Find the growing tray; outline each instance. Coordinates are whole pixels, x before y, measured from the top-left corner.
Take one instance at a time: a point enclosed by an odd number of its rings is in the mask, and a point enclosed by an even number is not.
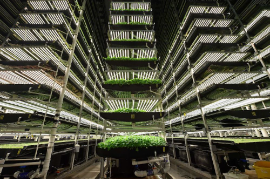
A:
[[[22,91],[28,91],[31,87],[31,90],[35,90],[40,88],[41,87],[45,87],[45,86],[37,84],[0,84],[0,91],[6,91],[10,92],[13,91],[11,92]]]
[[[155,46],[155,42],[138,41],[109,41],[109,43],[108,41],[109,47],[122,47],[137,48],[154,48]]]
[[[152,30],[154,29],[154,25],[128,25],[130,24],[122,25],[116,25],[110,24],[110,30]]]
[[[196,25],[194,29],[193,27],[193,30],[189,33],[189,37],[188,35],[186,42],[188,47],[189,46],[190,46],[199,34],[217,34],[215,33],[222,34],[229,34],[227,35],[231,34],[231,32],[229,28],[227,27],[196,27]]]
[[[43,61],[0,61],[0,64],[4,65],[13,66],[28,66],[39,65],[43,65],[47,63]]]
[[[217,148],[225,149],[230,150],[238,150],[256,152],[270,152],[270,147],[269,149],[270,141],[268,138],[269,141],[260,141],[266,139],[255,138],[257,139],[251,138],[254,139],[254,142],[247,140],[246,142],[244,141],[241,142],[233,141],[233,139],[230,139],[226,140],[226,138],[222,140],[222,137],[220,140],[215,138],[212,138],[212,143],[217,146]],[[204,139],[188,139],[188,143],[191,144],[203,146],[208,146],[208,139],[202,138]]]
[[[130,2],[128,3],[135,2],[137,3],[142,2],[151,2],[151,0],[127,0],[129,1],[123,0],[113,0],[110,2],[122,2],[126,3]]]
[[[190,25],[194,19],[199,18],[205,18],[218,19],[222,19],[224,18],[222,14],[206,13],[191,13],[185,23],[182,30],[183,30],[184,34],[187,31]]]
[[[118,10],[111,10],[110,13],[111,11],[111,15],[134,15],[134,16],[138,15],[142,16],[143,15],[152,15],[152,11],[132,11]]]
[[[147,67],[148,65],[149,64],[152,68],[156,66],[157,62],[158,61],[149,60],[151,61],[142,61],[126,60],[106,60],[106,63],[110,65],[120,66],[133,67]]]
[[[190,57],[193,62],[194,60],[194,58],[198,58],[201,54],[207,51],[223,51],[221,50],[232,52],[230,51],[234,51],[238,49],[238,45],[235,43],[199,43],[199,44],[195,50],[194,48],[194,50]]]
[[[155,151],[156,153],[156,155],[167,154],[169,151],[169,147],[167,146],[160,146],[158,147],[139,148],[137,149],[139,150],[134,149],[122,148],[117,148],[109,150],[96,147],[96,152],[98,156],[106,158],[112,158],[123,159],[121,158],[128,159],[134,159],[147,158],[153,156],[155,156]]]
[[[225,111],[225,113],[236,117],[242,118],[253,119],[264,118],[268,118],[270,115],[270,110],[227,110],[229,111]]]
[[[151,84],[153,85],[145,84],[140,84],[124,85],[119,85],[113,84],[115,85],[109,84],[102,84],[102,87],[109,90],[126,91],[136,92],[137,91],[146,91],[151,89],[152,90],[158,89],[161,85],[162,84]]]
[[[106,112],[101,112],[100,115],[105,119],[119,121],[133,122],[148,121],[153,120],[153,118],[154,116],[154,119],[158,119],[164,116],[164,112],[148,112],[126,113],[118,113],[112,112],[114,113]]]

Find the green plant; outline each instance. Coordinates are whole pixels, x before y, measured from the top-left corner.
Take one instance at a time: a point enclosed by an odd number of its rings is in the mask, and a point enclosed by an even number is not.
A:
[[[108,112],[123,113],[138,112],[147,112],[144,110],[135,109],[125,108],[121,108],[116,110],[110,110],[106,112]]]
[[[149,25],[149,23],[143,22],[131,22],[128,24],[133,25]]]
[[[166,145],[166,141],[162,137],[150,136],[116,136],[118,137],[113,137],[108,139],[104,142],[99,143],[98,146],[100,148],[104,149],[108,149],[108,150],[116,148],[120,148],[124,147],[125,148],[134,149],[138,150],[140,148],[145,148],[153,146],[164,146]]]
[[[149,42],[149,40],[145,39],[115,39],[112,41],[132,41],[132,42],[136,41]]]
[[[110,61],[110,60],[113,61],[119,61],[117,60],[122,61],[157,61],[157,58],[135,58],[121,57],[116,58],[118,57],[108,57],[103,59],[107,60]]]
[[[109,84],[116,85],[114,84],[121,85],[125,85],[140,84],[161,84],[161,80],[159,79],[145,79],[133,78],[135,79],[127,80],[123,79],[115,80],[109,80],[105,81],[105,84]]]
[[[151,25],[149,23],[145,23],[144,21],[144,23],[138,22],[129,22],[131,23],[124,22],[120,22],[115,25]]]
[[[148,11],[150,10],[140,9],[110,9],[113,11]]]

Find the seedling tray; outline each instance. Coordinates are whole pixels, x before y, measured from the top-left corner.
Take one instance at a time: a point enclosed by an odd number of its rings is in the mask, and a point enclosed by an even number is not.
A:
[[[133,67],[147,67],[149,63],[151,67],[154,68],[156,66],[157,62],[157,61],[150,60],[148,61],[145,60],[141,61],[137,60],[139,61],[131,60],[106,60],[106,63],[110,65],[118,66]]]
[[[102,84],[103,88],[110,90],[125,91],[129,91],[133,92],[140,91],[146,91],[151,89],[152,90],[158,89],[161,85],[162,84],[151,84],[153,85],[146,84],[135,84],[127,85],[107,84]]]
[[[12,92],[19,91],[28,91],[31,87],[31,90],[34,90],[39,88],[43,85],[33,84],[0,84],[0,91],[7,91],[9,92],[14,91]]]
[[[164,112],[147,112],[127,113],[105,112],[101,112],[100,114],[104,119],[111,120],[120,121],[131,122],[135,122],[148,121],[153,120],[153,118],[154,116],[154,119],[158,119],[164,116]]]
[[[111,10],[111,15],[134,15],[134,16],[138,15],[142,16],[143,15],[152,15],[152,11],[132,11],[118,10]]]
[[[132,25],[128,24],[124,25],[112,25],[111,23],[110,28],[110,30],[153,30],[154,28],[154,26],[152,25]]]
[[[125,159],[134,159],[147,158],[153,156],[155,156],[155,151],[156,153],[156,155],[167,154],[169,151],[169,147],[167,146],[160,146],[156,147],[140,148],[136,149],[121,148],[117,148],[108,150],[107,149],[103,149],[96,147],[96,151],[98,156],[106,158],[110,158]]]
[[[228,51],[234,51],[238,49],[238,45],[235,43],[200,43],[190,56],[191,60],[198,57],[203,53],[207,51],[223,51],[221,50]]]
[[[139,41],[109,41],[108,44],[109,42],[109,47],[121,47],[136,48],[153,48],[155,46],[155,42]]]
[[[215,34],[217,33],[222,34],[226,34],[230,35],[231,33],[230,29],[226,27],[196,27],[189,33],[189,37],[188,35],[186,42],[188,47],[189,46],[190,46],[199,34]]]

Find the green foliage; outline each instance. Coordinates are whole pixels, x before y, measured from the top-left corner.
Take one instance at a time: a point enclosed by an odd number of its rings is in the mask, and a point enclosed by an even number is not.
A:
[[[110,61],[108,60],[115,61],[157,61],[157,58],[134,58],[120,57],[119,58],[115,57],[108,57],[103,59]]]
[[[104,142],[99,143],[98,146],[100,148],[109,150],[115,148],[120,148],[124,147],[125,148],[134,149],[145,148],[153,146],[164,146],[166,145],[166,141],[162,137],[150,136],[116,136],[118,137],[113,137],[108,139]]]
[[[131,22],[128,24],[133,25],[149,25],[149,23],[143,22]]]
[[[212,140],[218,140],[229,141],[233,141],[235,143],[249,143],[264,142],[270,142],[270,139],[250,139],[238,138],[240,139],[232,138],[212,138]],[[195,138],[197,137],[193,137],[189,139],[208,139],[205,137],[201,137],[197,138],[199,137]]]
[[[116,39],[112,41],[132,41],[132,42],[136,41],[149,42],[149,40],[145,39]]]
[[[135,79],[127,80],[123,79],[115,80],[109,80],[105,81],[105,84],[120,85],[125,85],[140,84],[161,84],[161,80],[159,79],[153,79],[155,80],[149,79],[145,79],[133,78]]]
[[[0,149],[21,149],[28,146],[32,146],[32,145],[34,146],[38,144],[39,143],[35,142],[29,142],[27,143],[22,143],[6,144],[0,144]],[[73,142],[75,141],[73,140],[61,140],[59,141],[55,141],[55,143]],[[45,142],[40,142],[39,144],[48,144],[48,141],[43,141]],[[86,139],[79,139],[80,141],[84,140],[88,140]]]
[[[135,109],[125,108],[121,108],[116,110],[110,110],[106,112],[108,112],[123,113],[138,112],[147,112],[144,110]]]
[[[111,11],[148,11],[150,10],[140,9],[111,9]]]
[[[126,23],[128,22],[126,22],[120,22],[115,25],[151,25],[148,23],[134,22]]]

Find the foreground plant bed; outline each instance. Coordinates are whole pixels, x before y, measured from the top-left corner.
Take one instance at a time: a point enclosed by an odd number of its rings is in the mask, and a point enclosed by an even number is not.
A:
[[[130,122],[135,122],[148,121],[153,120],[153,116],[155,120],[160,118],[164,116],[164,112],[136,112],[124,113],[118,112],[120,113],[112,112],[101,112],[100,114],[104,119],[111,120],[121,121]]]
[[[155,156],[155,151],[157,155],[166,154],[168,153],[169,149],[169,147],[167,146],[157,146],[157,147],[139,148],[137,149],[139,150],[134,149],[122,148],[118,148],[107,150],[109,149],[102,149],[98,147],[96,149],[97,155],[101,157],[108,158],[116,158],[120,159],[122,158],[131,159],[146,158],[151,156]]]

